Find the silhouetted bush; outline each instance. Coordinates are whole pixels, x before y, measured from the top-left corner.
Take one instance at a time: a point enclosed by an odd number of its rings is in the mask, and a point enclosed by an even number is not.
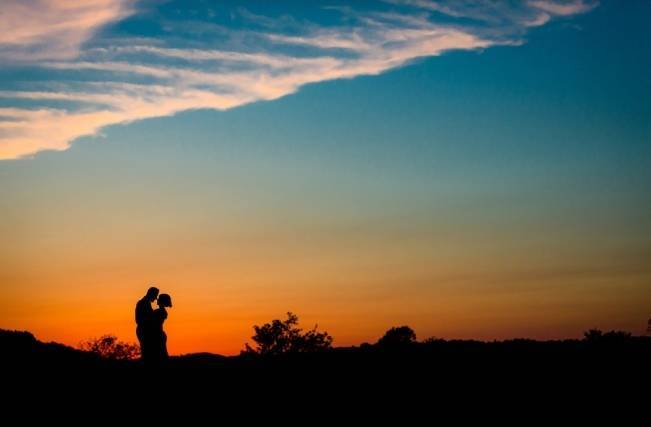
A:
[[[593,329],[592,329],[585,332],[584,333],[584,340],[593,342],[599,340],[603,336],[603,332],[601,330]]]
[[[0,342],[4,345],[10,347],[28,347],[33,345],[36,343],[36,339],[32,333],[25,331],[6,330],[0,329]]]
[[[436,337],[429,337],[422,341],[423,344],[429,345],[440,344],[444,344],[446,341],[444,339]]]
[[[399,347],[408,345],[416,342],[416,335],[414,331],[408,326],[400,326],[398,327],[392,327],[391,329],[387,330],[383,337],[380,338],[377,343],[379,346],[390,347]]]
[[[139,346],[135,344],[118,341],[117,337],[110,335],[105,335],[98,338],[94,338],[80,343],[79,347],[81,350],[90,352],[98,355],[104,358],[114,360],[134,360],[140,357],[140,350]]]
[[[251,338],[256,344],[255,348],[251,347],[247,342],[243,354],[275,355],[286,353],[302,353],[319,351],[331,348],[333,338],[326,332],[321,332],[317,331],[317,326],[307,332],[303,333],[302,329],[298,328],[298,317],[294,314],[288,311],[286,320],[282,321],[277,319],[265,324],[261,326],[255,325],[254,327],[255,335]]]
[[[591,329],[591,330],[584,332],[584,340],[588,342],[595,343],[619,343],[626,342],[630,341],[632,337],[631,333],[624,331],[612,331],[604,333],[600,330],[595,329]]]

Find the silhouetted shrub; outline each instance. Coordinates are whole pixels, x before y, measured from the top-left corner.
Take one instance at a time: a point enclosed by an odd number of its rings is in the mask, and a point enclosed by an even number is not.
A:
[[[36,339],[32,333],[26,331],[22,331],[8,330],[0,329],[0,343],[6,346],[17,347],[27,347],[31,346],[36,343]]]
[[[617,343],[626,342],[631,340],[632,336],[630,332],[622,331],[612,331],[604,333],[600,330],[592,329],[584,333],[584,340],[588,342],[595,343]]]
[[[444,339],[435,337],[429,337],[422,341],[423,344],[431,345],[438,344],[444,344],[446,341]]]
[[[392,327],[391,329],[387,330],[383,337],[378,340],[377,344],[381,346],[392,347],[398,347],[408,345],[416,342],[416,335],[414,331],[408,326],[400,326],[398,327]]]
[[[140,350],[139,346],[135,344],[118,341],[117,337],[110,335],[105,335],[98,338],[94,338],[80,343],[79,347],[81,350],[90,352],[98,355],[104,358],[114,360],[134,360],[140,357]]]
[[[261,326],[255,325],[254,328],[255,334],[252,338],[256,345],[255,349],[246,342],[245,349],[242,353],[247,354],[272,355],[287,353],[296,353],[315,352],[331,348],[333,338],[326,332],[321,332],[317,331],[317,326],[303,334],[302,329],[298,328],[298,317],[294,314],[288,311],[286,320],[282,321],[277,319],[265,324]]]
[[[592,342],[597,341],[603,336],[602,330],[592,329],[585,332],[584,333],[584,340]]]

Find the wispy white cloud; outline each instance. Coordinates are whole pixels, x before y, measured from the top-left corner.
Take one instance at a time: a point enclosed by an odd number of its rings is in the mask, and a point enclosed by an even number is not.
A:
[[[596,7],[597,3],[595,2],[587,3],[582,0],[577,0],[566,2],[561,2],[545,0],[531,0],[528,5],[553,15],[566,16],[587,12]]]
[[[73,58],[78,54],[81,47],[97,30],[107,24],[121,19],[134,12],[132,0],[3,0],[0,10],[0,56],[10,56],[15,60],[31,61],[42,59],[56,59]]]
[[[0,58],[10,63],[30,61],[32,69],[64,73],[65,78],[43,81],[37,86],[0,89],[0,97],[8,107],[0,108],[0,159],[19,158],[44,150],[65,150],[79,136],[94,135],[104,126],[154,117],[171,115],[184,110],[204,108],[223,110],[262,100],[271,100],[293,93],[305,84],[364,75],[375,75],[407,63],[419,57],[434,56],[453,49],[482,49],[498,44],[517,44],[522,31],[529,26],[542,25],[554,15],[571,15],[569,4],[560,9],[556,3],[533,1],[524,12],[500,8],[501,17],[511,21],[510,25],[485,24],[486,19],[494,21],[481,1],[443,3],[423,0],[392,0],[383,4],[389,9],[357,11],[347,8],[338,11],[345,18],[337,25],[299,24],[299,20],[286,17],[277,26],[272,19],[263,21],[259,29],[235,29],[227,31],[237,42],[186,39],[176,30],[173,38],[163,34],[151,44],[148,37],[137,39],[138,43],[100,43],[87,43],[94,29],[133,10],[127,1],[91,0],[100,9],[102,18],[84,17],[87,9],[74,2],[61,2],[78,16],[72,23],[62,16],[56,1],[39,0],[58,13],[24,22],[25,27],[50,21],[55,27],[76,28],[79,32],[68,31],[51,33],[23,28],[16,35],[0,39]],[[473,19],[485,20],[482,26],[452,22],[438,22],[432,15],[433,11],[461,17],[472,14]],[[63,54],[43,55],[31,48],[49,43],[44,40],[53,34],[60,36],[58,41],[49,41],[51,46],[66,45]],[[7,9],[19,19],[25,12],[16,6]],[[586,10],[574,2],[575,14]],[[283,21],[291,25],[291,32],[283,31]],[[239,16],[254,16],[238,10]],[[262,17],[255,15],[254,21],[260,23]],[[204,30],[210,28],[211,23],[204,23]],[[215,34],[224,35],[222,27]],[[3,49],[10,44],[17,49]]]
[[[451,1],[429,0],[384,0],[385,2],[434,12],[456,18],[464,18],[496,24],[500,23],[503,29],[505,25],[529,27],[543,25],[549,21],[552,16],[569,16],[587,12],[597,6],[597,0],[590,1],[582,0],[532,0],[517,2],[476,0],[459,0]]]

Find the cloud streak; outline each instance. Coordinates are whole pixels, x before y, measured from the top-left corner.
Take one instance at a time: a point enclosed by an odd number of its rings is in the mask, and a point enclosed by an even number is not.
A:
[[[232,12],[241,19],[257,21],[250,26],[229,26],[206,21],[201,22],[202,34],[214,34],[214,39],[183,30],[197,25],[184,26],[183,19],[165,22],[170,29],[157,34],[97,35],[98,28],[136,13],[132,3],[120,0],[95,0],[84,2],[38,0],[44,12],[18,23],[26,14],[24,7],[13,1],[3,13],[11,15],[4,29],[16,31],[0,39],[0,60],[38,75],[56,75],[33,83],[10,82],[0,92],[4,107],[0,107],[0,159],[22,158],[44,150],[66,150],[77,137],[97,134],[105,126],[173,114],[185,110],[206,108],[223,110],[262,100],[271,100],[293,93],[305,84],[376,74],[404,65],[417,58],[438,55],[449,50],[472,50],[507,44],[518,44],[527,27],[544,24],[555,16],[567,16],[588,11],[592,7],[582,2],[562,3],[531,1],[516,9],[501,6],[496,10],[493,2],[461,1],[448,3],[420,0],[395,0],[379,2],[376,9],[322,9],[340,18],[334,25],[294,19],[265,19],[258,28],[261,16],[239,9]],[[441,13],[450,19],[438,20]]]
[[[0,12],[0,51],[0,57],[9,57],[14,60],[29,61],[48,59],[68,59],[77,56],[83,43],[91,37],[97,30],[110,23],[124,18],[133,13],[132,0],[4,0]]]

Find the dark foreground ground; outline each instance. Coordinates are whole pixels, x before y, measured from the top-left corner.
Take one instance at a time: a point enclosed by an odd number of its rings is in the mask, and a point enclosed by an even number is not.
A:
[[[369,414],[400,412],[407,414],[455,409],[458,418],[503,410],[510,412],[528,407],[540,416],[552,409],[579,411],[593,417],[617,404],[622,416],[642,410],[648,416],[651,405],[651,338],[613,334],[591,339],[541,342],[526,340],[496,342],[460,341],[437,341],[394,347],[369,346],[349,348],[336,348],[322,353],[286,355],[268,358],[246,356],[226,357],[208,354],[196,354],[172,358],[166,366],[153,369],[131,361],[112,361],[56,343],[42,343],[27,332],[0,331],[0,372],[4,397],[2,403],[7,406],[28,402],[36,407],[43,402],[61,401],[73,406],[80,403],[101,406],[110,412],[124,404],[146,405],[152,401],[157,413],[189,405],[203,411],[226,411],[236,405],[248,408],[241,416],[288,413],[312,407],[311,412],[326,420],[335,412],[347,408],[366,408]]]

